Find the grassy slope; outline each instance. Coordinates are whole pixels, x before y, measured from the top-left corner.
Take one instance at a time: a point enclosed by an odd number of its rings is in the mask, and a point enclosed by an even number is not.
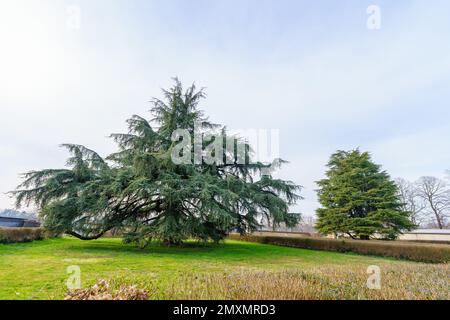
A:
[[[160,286],[165,286],[182,273],[219,273],[246,270],[279,270],[289,268],[311,269],[320,266],[337,266],[341,267],[346,265],[364,270],[370,265],[396,264],[401,265],[414,265],[414,263],[382,258],[282,247],[243,242],[231,241],[218,245],[209,245],[201,246],[191,243],[182,248],[168,248],[155,245],[142,250],[130,245],[123,245],[119,239],[103,239],[85,242],[71,238],[61,238],[22,244],[0,245],[0,299],[47,299],[62,298],[65,292],[66,268],[71,265],[81,266],[83,286],[89,285],[99,278],[123,277],[137,281],[151,279]]]

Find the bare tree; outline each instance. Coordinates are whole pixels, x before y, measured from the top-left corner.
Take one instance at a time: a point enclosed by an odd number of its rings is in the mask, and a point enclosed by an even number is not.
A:
[[[315,229],[316,219],[314,216],[304,216],[301,221],[299,225],[299,229],[303,232],[310,233],[317,233],[317,230]]]
[[[416,183],[416,187],[418,192],[418,196],[424,200],[427,204],[426,212],[433,217],[435,221],[438,228],[443,229],[446,225],[446,221],[450,214],[450,190],[448,184],[443,180],[439,179],[435,177],[431,177],[427,176],[419,179]]]
[[[415,185],[409,181],[405,179],[401,178],[397,178],[395,181],[397,185],[398,189],[398,195],[402,203],[402,210],[410,213],[411,222],[418,226],[424,224],[424,211],[426,207],[426,203],[420,195],[419,197],[419,192]]]

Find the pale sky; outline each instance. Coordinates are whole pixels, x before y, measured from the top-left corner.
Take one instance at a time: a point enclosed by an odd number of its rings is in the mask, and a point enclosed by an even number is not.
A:
[[[424,175],[444,176],[445,170],[450,168],[450,18],[450,2],[445,0],[349,1],[321,0],[313,1],[209,0],[148,1],[126,0],[0,0],[0,208],[12,207],[13,201],[4,193],[14,189],[19,182],[18,174],[33,169],[63,167],[68,154],[57,146],[62,143],[80,143],[107,156],[116,146],[106,137],[112,132],[126,131],[125,120],[133,114],[148,116],[149,100],[154,96],[160,96],[160,88],[171,85],[171,77],[177,76],[187,85],[194,81],[207,89],[208,97],[201,106],[213,121],[235,128],[280,129],[281,157],[291,162],[278,174],[306,187],[302,193],[307,198],[294,208],[310,216],[317,207],[314,181],[322,178],[329,155],[337,149],[360,148],[371,152],[375,160],[394,177],[402,177],[412,180]],[[381,10],[381,30],[367,29],[367,8],[376,4]]]

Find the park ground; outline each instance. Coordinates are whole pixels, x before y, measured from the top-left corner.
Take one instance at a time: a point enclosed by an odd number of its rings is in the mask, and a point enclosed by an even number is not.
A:
[[[63,299],[67,292],[68,266],[80,266],[82,287],[90,286],[102,279],[110,280],[113,285],[134,285],[148,291],[151,299],[450,299],[449,264],[428,264],[362,255],[310,250],[228,240],[220,244],[188,242],[183,247],[166,247],[154,244],[144,249],[122,243],[120,239],[104,238],[93,241],[83,241],[69,237],[63,237],[27,243],[0,245],[0,299]],[[381,278],[379,289],[368,289],[367,284],[369,266],[379,267]]]

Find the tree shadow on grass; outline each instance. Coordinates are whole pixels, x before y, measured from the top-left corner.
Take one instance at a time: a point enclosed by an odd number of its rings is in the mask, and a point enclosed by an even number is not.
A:
[[[166,246],[158,242],[153,242],[148,246],[144,248],[140,248],[135,245],[122,243],[120,239],[113,239],[117,241],[109,239],[98,239],[98,240],[78,242],[69,245],[67,248],[72,251],[82,252],[86,253],[113,254],[117,253],[124,254],[149,255],[168,255],[191,256],[226,256],[238,258],[244,256],[258,256],[267,254],[269,250],[259,250],[254,244],[240,243],[221,242],[217,244],[210,242],[206,243],[193,241],[189,241],[177,246]]]
[[[215,249],[220,248],[221,244],[217,244],[209,243],[205,244],[201,243],[185,243],[179,246],[165,246],[157,242],[153,242],[148,246],[144,248],[140,248],[133,244],[124,244],[119,239],[115,242],[107,241],[100,239],[87,242],[87,241],[69,245],[71,250],[89,252],[95,251],[96,252],[124,253],[143,254],[153,254],[157,253],[164,254],[190,254],[213,251]]]

